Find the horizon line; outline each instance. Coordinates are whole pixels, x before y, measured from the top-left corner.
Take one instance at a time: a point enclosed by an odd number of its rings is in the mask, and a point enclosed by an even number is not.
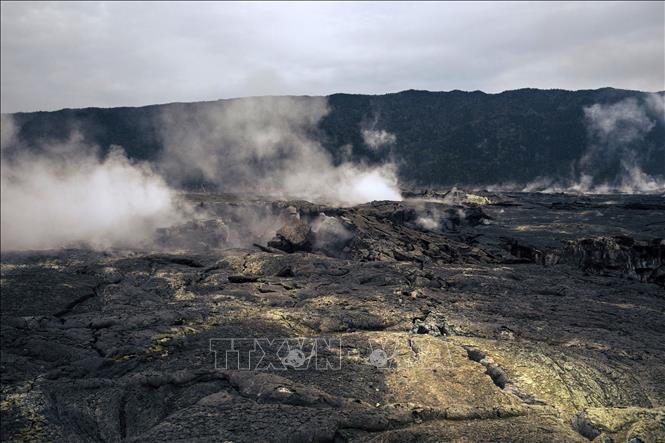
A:
[[[182,101],[164,102],[130,106],[96,106],[74,107],[67,107],[51,110],[42,110],[2,112],[1,115],[29,114],[34,113],[45,113],[69,111],[99,109],[103,110],[112,109],[138,109],[156,106],[163,106],[185,104],[210,103],[235,100],[263,98],[292,97],[304,98],[321,97],[331,97],[337,95],[372,96],[374,97],[401,94],[411,92],[442,93],[464,93],[468,94],[479,93],[486,95],[500,95],[506,93],[529,90],[540,91],[583,92],[589,91],[612,90],[648,94],[665,94],[665,90],[657,91],[648,91],[618,88],[607,86],[590,89],[578,89],[574,90],[559,88],[545,88],[525,87],[521,88],[504,90],[500,92],[486,92],[482,90],[462,90],[458,89],[446,90],[407,89],[394,92],[389,92],[373,94],[365,93],[354,93],[340,92],[324,95],[298,94],[273,94],[257,95],[239,96],[206,100],[190,101]]]

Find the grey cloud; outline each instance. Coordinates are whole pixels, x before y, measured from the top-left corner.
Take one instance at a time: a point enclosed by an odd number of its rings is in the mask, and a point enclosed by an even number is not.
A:
[[[465,89],[491,92],[524,87],[579,89],[609,86],[653,91],[665,89],[665,6],[662,2],[518,3],[457,3],[415,2],[207,3],[81,3],[34,3],[2,2],[2,111],[9,112],[68,107],[136,105],[270,94],[382,93],[412,88],[436,90]]]

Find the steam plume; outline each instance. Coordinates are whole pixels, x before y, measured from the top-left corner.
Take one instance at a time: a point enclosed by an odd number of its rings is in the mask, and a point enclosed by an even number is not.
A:
[[[360,132],[362,133],[363,140],[371,149],[377,150],[390,145],[394,144],[396,141],[396,136],[393,134],[385,130],[368,129],[364,129]]]
[[[164,151],[161,162],[165,174],[181,183],[199,179],[215,185],[226,192],[240,193],[287,199],[302,199],[322,203],[352,205],[373,200],[401,200],[394,167],[390,165],[372,167],[345,162],[335,165],[332,157],[318,141],[317,123],[328,113],[326,98],[262,97],[214,103],[204,108],[173,107],[163,114],[161,123]]]
[[[9,116],[3,116],[3,140],[1,182],[1,249],[8,250],[43,249],[82,244],[99,248],[115,246],[136,246],[149,240],[157,227],[167,226],[182,220],[182,209],[178,207],[176,194],[147,165],[130,162],[120,147],[113,147],[106,156],[100,157],[94,147],[86,146],[77,134],[72,135],[67,143],[43,145],[39,154],[23,149],[9,156],[6,149],[16,132]]]
[[[612,104],[595,104],[584,109],[589,141],[587,149],[575,166],[576,179],[565,181],[542,177],[526,185],[522,190],[526,192],[565,192],[588,193],[665,193],[665,178],[661,175],[649,175],[642,170],[643,153],[637,150],[635,143],[643,140],[656,125],[659,120],[665,124],[665,97],[661,94],[649,94],[642,100],[628,98]],[[613,163],[618,164],[619,174],[612,180],[598,180],[597,171],[611,167]],[[662,171],[665,175],[665,160]]]

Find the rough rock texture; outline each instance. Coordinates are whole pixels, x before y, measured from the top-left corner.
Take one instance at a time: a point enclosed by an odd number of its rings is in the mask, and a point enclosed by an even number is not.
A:
[[[665,239],[658,238],[650,241],[637,241],[630,237],[621,236],[613,237],[596,237],[569,242],[565,250],[565,256],[584,269],[593,271],[612,270],[617,270],[629,275],[665,286],[665,274],[663,267],[665,260]]]
[[[298,220],[290,220],[277,231],[275,238],[268,242],[268,246],[288,252],[305,251],[311,251],[312,245],[314,241],[314,236],[311,228],[309,224]]]
[[[660,197],[579,197],[525,194],[481,194],[490,202],[439,201],[437,192],[400,202],[376,202],[351,208],[334,208],[303,202],[244,202],[222,196],[201,194],[189,197],[204,204],[210,221],[163,232],[159,250],[3,252],[1,290],[1,441],[235,441],[366,441],[381,442],[430,441],[655,442],[665,440],[665,292],[655,277],[663,265],[662,242],[665,216]],[[297,208],[299,226],[312,227],[311,252],[285,251],[264,245],[294,215],[289,206]],[[188,242],[188,230],[199,240],[207,225],[219,246]],[[225,354],[230,338],[239,339],[237,353]]]

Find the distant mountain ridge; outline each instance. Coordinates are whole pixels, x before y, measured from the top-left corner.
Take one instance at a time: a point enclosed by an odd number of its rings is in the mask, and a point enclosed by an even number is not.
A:
[[[664,92],[653,93],[607,88],[579,91],[522,89],[493,94],[476,91],[435,92],[412,90],[382,95],[338,94],[327,96],[329,111],[319,122],[316,137],[338,162],[349,159],[370,164],[392,161],[398,165],[398,175],[404,183],[417,186],[484,185],[503,183],[526,183],[545,176],[556,179],[569,177],[591,142],[584,109],[594,105],[609,106],[627,99],[644,102],[651,93],[663,96]],[[159,115],[168,109],[192,110],[204,107],[222,107],[230,101],[245,100],[241,98],[208,102],[176,103],[138,107],[67,109],[49,112],[13,113],[18,137],[25,146],[37,146],[44,140],[64,140],[76,129],[81,135],[84,142],[97,145],[106,150],[112,145],[122,145],[130,158],[153,161],[158,158],[163,148],[158,125]],[[665,119],[653,118],[653,125],[643,138],[631,141],[631,147],[644,173],[665,176]],[[598,167],[598,178],[610,180],[619,172],[621,158],[610,158]],[[373,146],[366,131],[376,134],[378,142],[387,141],[384,146]],[[300,101],[314,98],[303,96]]]

